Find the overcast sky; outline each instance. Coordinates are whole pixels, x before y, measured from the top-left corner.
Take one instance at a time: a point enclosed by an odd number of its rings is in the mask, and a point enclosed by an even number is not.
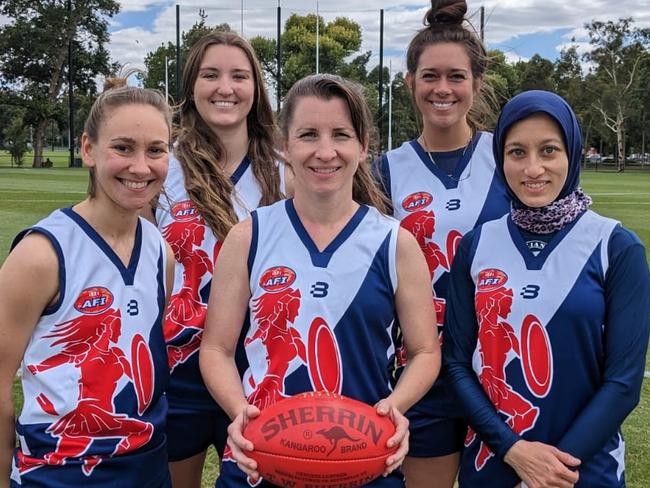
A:
[[[485,38],[488,48],[498,48],[504,51],[510,59],[529,58],[536,52],[549,59],[555,59],[563,46],[575,38],[578,44],[587,42],[583,24],[591,19],[614,20],[622,16],[634,17],[635,25],[650,27],[650,0],[496,0],[474,1],[468,1],[469,13],[475,13],[474,24],[479,27],[478,9],[484,5],[486,19]],[[111,41],[109,46],[113,60],[142,68],[144,56],[162,43],[169,41],[175,42],[175,5],[180,4],[181,29],[185,30],[198,20],[199,9],[205,9],[209,26],[227,22],[237,31],[241,30],[241,7],[243,3],[243,32],[245,37],[260,35],[275,38],[277,0],[221,0],[208,2],[204,0],[122,0],[122,12],[110,21]],[[379,9],[385,9],[384,51],[386,66],[392,58],[394,71],[403,69],[404,50],[415,31],[422,26],[422,18],[430,4],[414,0],[319,0],[320,14],[327,20],[340,16],[350,17],[362,26],[363,43],[362,51],[371,50],[377,55],[379,48]],[[280,0],[283,23],[291,13],[305,14],[316,11],[317,0]],[[375,55],[370,64],[376,64],[378,59]]]
[[[527,59],[536,53],[555,60],[563,46],[570,44],[573,37],[581,50],[588,44],[583,24],[593,19],[604,20],[615,20],[620,17],[633,17],[636,27],[650,27],[650,0],[468,0],[469,14],[474,14],[473,23],[479,29],[479,8],[484,5],[486,16],[485,40],[488,48],[500,48],[510,60]],[[198,20],[199,9],[205,9],[209,26],[227,22],[239,33],[241,26],[243,4],[243,35],[248,38],[257,35],[276,38],[276,0],[121,0],[121,13],[110,20],[109,30],[111,35],[109,46],[112,60],[130,66],[143,68],[145,55],[168,41],[175,42],[175,5],[180,4],[181,29],[186,30]],[[416,0],[319,0],[319,11],[327,21],[339,16],[347,16],[362,25],[363,51],[372,50],[371,66],[378,62],[379,38],[379,9],[385,9],[384,50],[385,65],[392,61],[394,71],[404,70],[404,50],[416,30],[422,26],[422,19],[430,4]],[[292,13],[304,14],[316,12],[317,0],[280,0],[283,24]],[[0,26],[9,20],[0,16]]]

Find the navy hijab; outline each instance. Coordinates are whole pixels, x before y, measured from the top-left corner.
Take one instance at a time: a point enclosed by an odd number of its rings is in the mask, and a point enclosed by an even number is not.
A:
[[[573,192],[579,186],[579,176],[582,158],[582,135],[580,126],[575,114],[567,102],[560,96],[550,92],[538,90],[530,90],[517,95],[510,100],[503,108],[494,131],[493,150],[497,171],[506,185],[507,191],[515,207],[522,208],[527,208],[516,196],[507,183],[504,172],[504,147],[506,136],[512,125],[533,114],[542,112],[550,116],[560,127],[568,157],[568,169],[567,178],[561,191],[556,200],[563,198]]]

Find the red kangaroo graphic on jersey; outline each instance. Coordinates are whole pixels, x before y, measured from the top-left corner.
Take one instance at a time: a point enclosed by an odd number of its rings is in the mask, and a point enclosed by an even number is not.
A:
[[[168,363],[171,372],[179,364],[184,363],[192,355],[198,351],[202,335],[207,307],[201,300],[199,293],[202,279],[205,275],[213,273],[213,263],[206,252],[198,247],[203,243],[205,236],[205,221],[199,215],[190,220],[177,220],[166,226],[162,232],[163,236],[171,246],[176,261],[183,266],[183,284],[180,290],[170,297],[164,324],[164,334],[165,340],[168,344],[186,330],[195,329],[188,341],[180,346],[174,345],[167,345]],[[215,250],[215,259],[220,245],[216,245]]]
[[[513,390],[506,380],[505,368],[510,351],[521,357],[520,345],[511,325],[504,320],[510,315],[513,298],[512,289],[501,286],[493,290],[485,291],[477,291],[475,298],[475,308],[479,325],[478,340],[481,363],[481,370],[479,381],[490,400],[498,411],[507,417],[506,423],[515,433],[520,434],[529,430],[534,426],[539,414],[539,408],[534,406],[520,394]],[[487,445],[481,442],[475,461],[475,469],[480,470],[493,455]],[[470,428],[465,441],[466,447],[476,439],[476,433]]]
[[[256,340],[261,340],[266,349],[267,370],[265,376],[259,384],[255,385],[251,378],[251,384],[255,389],[248,399],[249,403],[253,404],[261,410],[284,397],[284,379],[292,359],[299,357],[306,365],[307,361],[305,345],[297,329],[293,328],[289,324],[294,322],[299,312],[301,295],[299,290],[289,288],[279,292],[268,292],[255,299],[252,311],[258,327],[254,334],[245,340],[245,346]]]
[[[70,362],[79,370],[79,389],[77,406],[52,424],[46,432],[59,438],[55,451],[46,454],[43,459],[32,458],[18,451],[19,469],[24,472],[45,465],[64,465],[67,459],[83,456],[95,439],[116,438],[121,439],[111,455],[118,455],[135,450],[147,444],[153,435],[153,425],[115,412],[114,402],[118,381],[125,375],[133,382],[135,389],[144,392],[147,399],[137,396],[139,411],[144,411],[146,406],[139,403],[151,400],[150,394],[153,390],[153,364],[149,355],[141,356],[130,363],[123,350],[110,344],[116,344],[121,334],[121,315],[119,310],[109,309],[100,315],[85,315],[56,325],[54,331],[44,338],[59,338],[50,345],[64,344],[63,350],[38,364],[30,364],[26,367],[32,374],[36,375]],[[82,467],[83,473],[89,476],[102,459],[99,455],[85,457]],[[51,415],[58,416],[54,406],[47,396],[41,392],[37,400],[43,411]],[[141,341],[141,336],[135,335],[134,342]],[[141,364],[145,359],[150,364]]]

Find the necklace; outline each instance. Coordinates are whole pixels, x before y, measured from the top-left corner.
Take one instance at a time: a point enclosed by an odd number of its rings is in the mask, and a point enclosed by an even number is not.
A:
[[[428,156],[431,163],[442,170],[442,169],[435,161],[432,155],[432,151],[428,149],[430,147],[423,132],[421,135],[422,141],[424,144],[422,145],[425,152]],[[453,172],[457,166],[458,162],[462,161],[468,148],[469,148],[471,144],[473,149],[473,131],[471,131],[469,139],[464,147],[460,157],[455,166]],[[466,176],[462,178],[463,180],[468,178],[471,174],[471,159],[470,161],[470,166]],[[457,178],[448,173],[447,176],[453,180],[458,182],[461,178]]]

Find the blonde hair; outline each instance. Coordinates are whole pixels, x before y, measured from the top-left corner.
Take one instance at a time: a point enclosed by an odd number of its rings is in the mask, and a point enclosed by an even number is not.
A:
[[[252,67],[254,86],[254,100],[247,118],[249,144],[248,153],[253,173],[260,187],[262,195],[260,205],[268,205],[281,199],[279,170],[276,161],[277,131],[271,107],[265,90],[261,68],[253,49],[248,42],[233,32],[215,31],[205,35],[190,50],[183,72],[183,100],[180,106],[180,125],[176,137],[175,154],[181,164],[185,180],[185,188],[190,198],[215,235],[222,241],[232,226],[239,222],[231,201],[234,187],[229,177],[223,173],[219,165],[226,152],[222,142],[201,117],[193,100],[193,90],[205,52],[213,45],[224,45],[237,47],[245,53]]]
[[[287,141],[290,127],[298,101],[305,97],[315,97],[327,100],[334,98],[339,98],[345,103],[349,111],[352,125],[358,140],[369,147],[374,143],[374,127],[371,114],[363,94],[363,88],[359,85],[336,75],[326,74],[306,76],[295,83],[290,89],[285,98],[280,119],[280,125],[283,136]],[[375,179],[372,174],[369,160],[359,161],[359,166],[353,178],[353,199],[359,203],[370,205],[378,209],[382,214],[388,214],[389,203],[385,195],[379,188]]]
[[[96,143],[103,123],[109,113],[116,108],[129,105],[148,105],[159,111],[163,116],[170,133],[172,125],[171,116],[171,111],[163,95],[156,90],[128,86],[126,78],[114,77],[106,80],[104,86],[104,90],[95,101],[84,124],[84,132],[91,141]],[[90,168],[87,194],[94,199],[96,191],[94,168]]]

